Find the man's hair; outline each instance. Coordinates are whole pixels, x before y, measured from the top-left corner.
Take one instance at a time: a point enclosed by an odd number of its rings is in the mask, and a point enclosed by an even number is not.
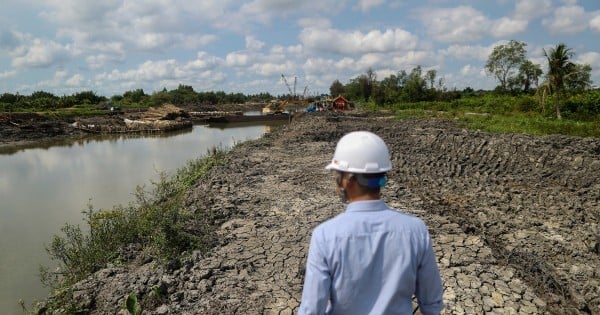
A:
[[[357,182],[363,193],[370,194],[379,194],[382,188],[386,183],[386,173],[377,173],[373,174],[352,174],[353,177]]]

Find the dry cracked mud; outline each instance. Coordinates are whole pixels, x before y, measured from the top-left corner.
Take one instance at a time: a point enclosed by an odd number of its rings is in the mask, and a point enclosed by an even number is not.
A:
[[[323,169],[333,153],[336,142],[343,134],[355,130],[370,130],[380,135],[388,143],[394,164],[384,196],[389,205],[422,218],[430,228],[444,284],[444,314],[600,314],[600,140],[557,136],[499,135],[461,129],[451,121],[428,120],[398,121],[382,117],[306,115],[258,140],[241,144],[228,154],[225,165],[215,168],[189,192],[186,207],[192,211],[214,211],[221,214],[218,245],[207,256],[195,253],[179,266],[168,268],[154,262],[131,266],[106,268],[74,286],[74,298],[87,307],[91,314],[126,313],[122,310],[126,296],[131,292],[137,292],[146,314],[295,314],[301,297],[305,260],[312,228],[344,210],[335,194],[331,174]]]

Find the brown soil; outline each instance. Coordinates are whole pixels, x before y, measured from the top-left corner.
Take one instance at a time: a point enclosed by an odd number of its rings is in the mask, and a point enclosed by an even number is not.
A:
[[[331,175],[322,168],[331,157],[337,140],[345,133],[355,130],[370,130],[382,136],[389,146],[395,164],[383,196],[389,205],[421,217],[430,227],[444,284],[445,314],[600,314],[600,140],[557,136],[500,135],[462,130],[449,121],[429,120],[396,121],[381,117],[305,115],[299,119],[264,137],[238,146],[227,156],[225,165],[214,169],[188,193],[187,207],[190,211],[219,213],[218,245],[206,257],[196,252],[179,266],[163,266],[157,263],[106,268],[74,286],[74,297],[93,314],[116,313],[121,309],[127,294],[136,292],[148,314],[291,314],[296,312],[301,296],[305,259],[311,231],[316,225],[342,211],[343,207],[335,195]]]

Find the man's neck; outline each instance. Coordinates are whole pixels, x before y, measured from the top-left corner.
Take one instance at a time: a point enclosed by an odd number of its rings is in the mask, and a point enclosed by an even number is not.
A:
[[[349,202],[362,201],[367,201],[380,200],[380,194],[364,194],[366,195],[362,195],[351,197],[349,197],[348,200]]]

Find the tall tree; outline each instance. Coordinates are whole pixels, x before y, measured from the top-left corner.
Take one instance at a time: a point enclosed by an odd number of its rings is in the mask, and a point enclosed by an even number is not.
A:
[[[335,97],[344,93],[344,86],[340,81],[336,79],[331,85],[330,88],[330,95]]]
[[[526,60],[519,66],[519,72],[518,77],[521,84],[524,92],[528,92],[532,84],[535,84],[536,90],[539,85],[539,78],[543,73],[540,65],[532,63],[530,60]]]
[[[592,67],[588,64],[575,64],[575,68],[570,74],[566,76],[565,81],[565,85],[566,89],[571,91],[580,92],[587,89],[592,85],[591,75]]]
[[[403,89],[403,96],[407,101],[412,102],[416,102],[424,100],[426,96],[425,90],[426,90],[427,83],[422,74],[422,69],[420,65],[412,69],[409,75],[405,85]]]
[[[437,75],[437,71],[434,69],[432,69],[427,71],[425,76],[430,85],[430,89],[434,89],[435,80]]]
[[[560,43],[556,47],[552,48],[548,51],[544,50],[544,55],[547,59],[548,65],[547,79],[555,95],[555,109],[557,118],[561,120],[560,101],[561,94],[564,94],[565,84],[565,80],[568,76],[574,74],[577,68],[575,64],[570,60],[574,55],[573,51],[564,44]]]
[[[525,60],[526,49],[525,49],[526,43],[512,40],[506,44],[499,45],[495,47],[489,57],[485,67],[487,71],[498,79],[502,91],[507,91],[510,81],[515,82],[518,72],[519,67]]]

